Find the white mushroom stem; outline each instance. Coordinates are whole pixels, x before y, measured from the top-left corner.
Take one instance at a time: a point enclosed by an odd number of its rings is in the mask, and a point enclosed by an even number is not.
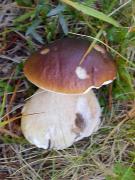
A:
[[[72,145],[76,141],[81,140],[82,138],[90,136],[94,132],[98,130],[100,123],[101,110],[97,99],[95,95],[92,90],[85,94],[81,95],[66,95],[49,92],[39,89],[32,97],[24,106],[22,113],[21,127],[24,135],[29,142],[37,146],[37,147],[47,149],[47,148],[60,149],[64,149]]]

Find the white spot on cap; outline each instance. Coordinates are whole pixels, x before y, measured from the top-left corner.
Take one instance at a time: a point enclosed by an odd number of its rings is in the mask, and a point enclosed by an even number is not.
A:
[[[88,73],[87,75],[86,69],[82,68],[83,67],[78,66],[75,71],[76,74],[78,78],[83,80],[84,79],[90,78],[89,77]]]
[[[50,49],[46,48],[42,50],[41,49],[40,54],[44,55],[48,53],[49,53]]]
[[[94,48],[96,50],[102,53],[103,54],[105,54],[105,49],[104,49],[100,46],[99,45],[95,45]]]

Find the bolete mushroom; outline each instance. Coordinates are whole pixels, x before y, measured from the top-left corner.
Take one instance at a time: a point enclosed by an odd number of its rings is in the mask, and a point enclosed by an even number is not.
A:
[[[97,99],[91,88],[98,88],[113,81],[116,76],[116,70],[115,63],[107,52],[101,46],[95,46],[85,58],[83,62],[80,65],[80,61],[89,47],[89,43],[87,40],[66,38],[65,39],[59,40],[46,46],[28,58],[24,67],[25,76],[33,83],[40,88],[24,106],[22,113],[21,128],[26,139],[37,146],[45,149],[49,148],[60,149],[64,149],[72,145],[76,141],[89,136],[98,129],[100,122],[101,110]]]

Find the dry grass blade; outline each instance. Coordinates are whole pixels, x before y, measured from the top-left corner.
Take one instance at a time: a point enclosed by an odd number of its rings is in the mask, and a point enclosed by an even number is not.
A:
[[[109,134],[105,139],[104,143],[103,144],[104,147],[105,145],[108,141],[115,133],[118,129],[119,130],[122,125],[127,121],[131,119],[135,118],[135,104],[134,104],[132,109],[128,112],[125,118],[119,123],[118,123],[117,127],[116,125],[115,127]]]
[[[14,133],[13,133],[10,131],[4,128],[1,128],[0,126],[0,134],[5,134],[10,136],[14,138],[19,138],[19,136],[18,136]]]

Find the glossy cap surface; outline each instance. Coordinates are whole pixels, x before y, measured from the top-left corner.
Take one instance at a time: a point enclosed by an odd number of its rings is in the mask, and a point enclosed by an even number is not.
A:
[[[68,94],[81,94],[86,92],[92,88],[98,88],[103,85],[111,82],[115,79],[116,75],[116,67],[114,62],[110,56],[105,50],[98,46],[92,49],[90,53],[86,57],[82,64],[80,66],[79,64],[82,58],[86,52],[90,44],[88,40],[76,39],[67,38],[58,40],[46,46],[39,51],[30,56],[26,62],[24,69],[25,76],[34,84],[42,89],[45,89],[51,91],[63,93]]]

